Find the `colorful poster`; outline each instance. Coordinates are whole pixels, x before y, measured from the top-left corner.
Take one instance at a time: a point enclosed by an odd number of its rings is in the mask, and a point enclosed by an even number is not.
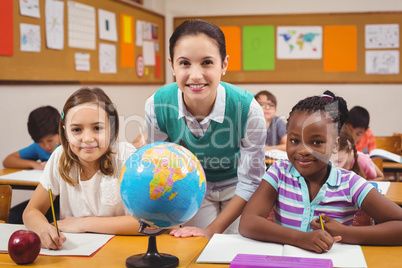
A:
[[[13,0],[4,0],[1,5],[2,5],[0,9],[0,38],[1,42],[0,43],[0,55],[12,56],[13,54]]]
[[[257,26],[243,26],[243,70],[248,71],[271,70],[275,70],[275,29],[273,25],[261,25]]]
[[[229,26],[225,27],[220,27],[223,32],[225,34],[226,48],[226,52],[228,56],[229,54],[229,64],[227,70],[230,71],[240,71],[241,69],[241,36],[240,27],[236,26]]]
[[[355,72],[357,69],[357,27],[354,25],[347,25],[337,26],[324,26],[324,43],[323,41],[324,48],[323,52],[324,66],[324,71],[329,72]]]
[[[277,59],[322,59],[322,41],[323,37],[322,32],[322,26],[278,26],[277,29],[277,34],[276,38],[277,42]]]
[[[365,66],[366,74],[399,74],[399,50],[368,50],[365,54],[366,59],[365,62]]]
[[[100,9],[98,9],[98,18],[99,34],[99,38],[103,40],[112,41],[117,41],[117,37],[116,18],[115,13]]]
[[[120,55],[121,67],[134,67],[134,54],[135,50],[134,41],[134,18],[131,16],[123,14],[121,14],[120,17],[120,27],[121,27],[120,31],[121,35],[120,42]]]
[[[365,25],[365,47],[369,49],[382,48],[399,48],[399,24],[372,24],[370,25]]]
[[[32,52],[40,52],[41,50],[41,45],[40,26],[38,25],[20,23],[20,49],[21,51]]]

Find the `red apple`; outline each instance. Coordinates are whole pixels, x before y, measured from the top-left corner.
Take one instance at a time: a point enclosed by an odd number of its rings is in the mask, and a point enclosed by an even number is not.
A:
[[[15,263],[20,264],[25,264],[32,263],[37,257],[41,249],[41,242],[39,236],[34,232],[27,230],[17,230],[10,236],[8,246],[8,251],[11,258]]]

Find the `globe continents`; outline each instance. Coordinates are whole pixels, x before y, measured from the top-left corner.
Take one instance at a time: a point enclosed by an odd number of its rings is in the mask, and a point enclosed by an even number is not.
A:
[[[121,173],[120,179],[121,187],[121,195],[123,202],[131,215],[155,228],[174,228],[184,223],[193,217],[199,209],[205,193],[206,187],[206,179],[204,171],[198,159],[187,149],[182,146],[173,143],[163,142],[152,143],[139,149],[134,153],[130,157],[126,162]]]

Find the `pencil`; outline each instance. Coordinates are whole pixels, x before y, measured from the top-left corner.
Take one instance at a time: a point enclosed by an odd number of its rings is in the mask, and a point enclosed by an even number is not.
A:
[[[324,230],[324,227],[322,217],[323,216],[319,215],[320,222],[322,230]]]
[[[58,234],[58,236],[60,236],[58,227],[55,213],[54,208],[53,200],[52,195],[51,189],[49,186],[49,195],[51,207],[54,223],[55,226]]]

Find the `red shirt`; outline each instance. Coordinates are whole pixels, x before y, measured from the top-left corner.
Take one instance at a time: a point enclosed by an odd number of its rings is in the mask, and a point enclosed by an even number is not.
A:
[[[373,134],[369,127],[367,130],[360,140],[356,145],[356,150],[364,153],[368,153],[372,150],[376,148],[375,139]]]

